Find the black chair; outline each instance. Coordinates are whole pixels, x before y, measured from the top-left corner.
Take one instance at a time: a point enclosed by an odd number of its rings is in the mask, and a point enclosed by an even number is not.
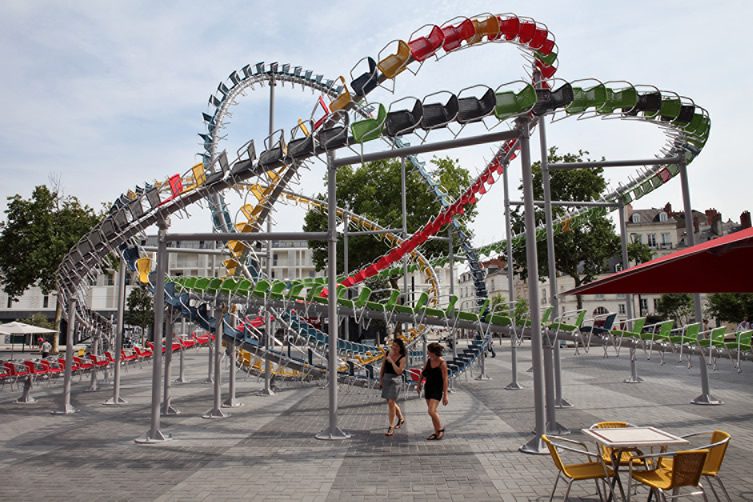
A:
[[[479,98],[474,96],[459,98],[458,105],[457,122],[461,124],[466,124],[479,121],[493,112],[496,104],[496,97],[493,89],[487,88],[486,92]]]
[[[404,110],[392,111],[387,114],[384,125],[383,134],[389,137],[393,137],[411,133],[420,125],[423,115],[423,107],[422,102],[416,99],[412,110]]]
[[[643,93],[638,95],[638,101],[634,108],[630,110],[622,110],[628,115],[637,116],[640,111],[651,116],[655,115],[660,111],[662,98],[659,91]]]
[[[303,137],[291,140],[288,145],[287,154],[288,158],[295,159],[305,158],[314,154],[314,139],[312,134],[305,134]],[[307,129],[304,122],[302,121],[291,131],[291,136],[295,134],[298,130],[302,132]],[[309,120],[309,127],[313,128],[311,123]]]
[[[545,89],[536,89],[537,101],[531,112],[538,117],[556,109],[564,108],[572,102],[574,98],[572,86],[570,83],[565,83],[555,90]]]
[[[355,95],[363,97],[377,87],[378,83],[378,75],[376,62],[370,56],[364,59],[367,59],[369,70],[351,81],[351,87],[353,90]]]
[[[283,160],[284,138],[282,130],[278,130],[266,138],[265,142],[266,150],[259,155],[259,165],[266,168],[279,164]],[[279,133],[279,139],[272,145],[273,137]]]
[[[450,93],[450,97],[445,104],[439,103],[423,104],[423,116],[421,122],[421,128],[428,131],[429,130],[445,127],[452,121],[456,119],[459,109],[457,96]]]

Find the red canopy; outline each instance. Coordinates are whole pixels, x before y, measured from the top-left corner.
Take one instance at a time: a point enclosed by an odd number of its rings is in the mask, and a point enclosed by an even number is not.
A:
[[[708,293],[731,292],[753,292],[753,228],[749,228],[689,247],[573,289],[563,293],[569,295],[624,293]]]

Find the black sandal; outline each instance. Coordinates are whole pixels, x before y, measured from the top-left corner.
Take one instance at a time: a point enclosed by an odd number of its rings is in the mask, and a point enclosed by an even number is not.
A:
[[[436,436],[438,436],[434,439],[438,440],[442,440],[444,437],[445,433],[445,429],[444,428],[437,432]]]
[[[438,434],[436,433],[434,433],[432,434],[425,439],[427,440],[437,440],[438,438]]]
[[[385,432],[384,436],[393,436],[394,434],[394,428],[393,426],[389,426],[387,432]]]
[[[398,422],[394,427],[396,429],[400,429],[401,427],[401,426],[405,424],[405,418],[403,417],[401,417]]]

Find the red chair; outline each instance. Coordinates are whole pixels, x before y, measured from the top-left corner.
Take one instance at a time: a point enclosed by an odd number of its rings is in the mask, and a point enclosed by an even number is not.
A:
[[[172,344],[171,349],[172,347],[172,352],[176,352],[182,350],[183,347],[180,341],[173,341]]]
[[[78,367],[79,372],[80,371],[85,371],[90,370],[95,367],[93,362],[88,362],[83,359],[82,358],[77,356],[73,356],[73,359]]]
[[[24,365],[18,365],[10,361],[8,361],[3,363],[7,377],[8,379],[12,379],[11,384],[11,388],[21,378],[29,375],[28,371]]]
[[[59,356],[58,360],[58,364],[65,372],[66,364],[65,358]],[[74,358],[73,363],[71,369],[71,373],[74,374],[80,370],[80,368]]]
[[[520,22],[520,25],[518,37],[519,42],[523,44],[529,44],[533,38],[536,30],[536,24],[534,20],[530,19],[525,20]]]
[[[33,379],[37,379],[41,376],[49,376],[49,372],[36,362],[31,360],[28,360],[23,362],[27,369],[27,373],[31,375]]]
[[[531,40],[528,45],[533,49],[537,50],[541,48],[547,39],[548,34],[548,30],[542,25],[537,25],[535,28],[534,34]]]
[[[150,350],[143,350],[138,347],[139,346],[134,346],[134,350],[140,360],[148,359],[152,357],[154,353]]]
[[[63,367],[58,364],[53,365],[50,361],[46,359],[41,359],[40,364],[47,372],[51,376],[59,376],[63,371]]]
[[[500,34],[505,37],[506,40],[510,41],[514,39],[518,36],[520,27],[520,23],[518,17],[513,15],[508,16],[510,17],[504,17],[498,16],[499,23],[500,27]]]
[[[444,35],[443,31],[439,26],[433,25],[426,25],[432,27],[431,31],[428,36],[421,36],[407,42],[413,59],[420,62],[435,54],[442,44],[444,40]]]
[[[463,42],[474,36],[475,32],[475,28],[472,21],[466,18],[463,21],[456,25],[449,25],[442,28],[444,39],[442,47],[445,52],[450,52],[459,48]]]
[[[98,358],[96,355],[92,354],[88,354],[88,357],[97,368],[107,367],[110,363],[106,358],[102,359]]]

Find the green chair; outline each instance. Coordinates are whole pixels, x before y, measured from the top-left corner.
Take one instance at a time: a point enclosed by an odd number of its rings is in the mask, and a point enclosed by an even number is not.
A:
[[[454,311],[455,305],[458,299],[457,295],[450,295],[448,300],[448,304],[446,308],[442,309],[434,307],[427,306],[423,308],[422,315],[424,319],[427,316],[436,318],[440,319],[444,321],[446,326],[449,327],[448,323],[450,313]]]
[[[382,130],[387,114],[386,108],[381,104],[379,104],[376,118],[372,118],[356,121],[351,124],[351,132],[354,140],[358,143],[363,143],[377,139],[382,135]]]
[[[226,277],[222,282],[219,288],[220,293],[225,295],[229,301],[235,293],[239,285],[240,279],[233,277]]]
[[[528,83],[523,89],[517,92],[513,91],[507,91],[499,92],[499,87],[495,94],[496,102],[494,112],[495,117],[501,121],[529,112],[537,102],[537,96],[534,88]]]
[[[254,288],[251,292],[251,296],[261,299],[265,299],[271,286],[270,282],[264,279],[263,280],[259,280],[256,284]]]
[[[600,110],[605,104],[607,100],[607,90],[604,84],[599,84],[589,88],[573,87],[573,101],[565,108],[566,114],[580,114],[591,108],[595,110]]]
[[[672,92],[668,97],[666,92],[662,92],[662,100],[659,115],[663,121],[672,121],[678,118],[680,114],[682,106],[681,99]]]
[[[407,314],[411,315],[414,323],[421,324],[418,320],[418,313],[422,312],[425,308],[428,301],[428,293],[424,291],[420,293],[414,304],[415,305],[408,305],[407,303],[402,305],[396,304],[394,307],[394,312],[400,313]],[[421,319],[424,317],[422,315]]]
[[[245,296],[248,302],[249,297],[253,288],[253,283],[249,279],[243,278],[239,280],[239,281],[236,287],[235,294],[239,296]]]
[[[638,95],[636,89],[632,86],[630,86],[619,90],[614,90],[606,87],[606,98],[605,102],[601,107],[597,109],[597,113],[602,114],[608,114],[613,113],[617,110],[624,112],[628,112],[634,108],[638,101]]]
[[[717,327],[705,332],[708,336],[704,338],[700,338],[698,342],[699,346],[700,347],[709,349],[709,357],[712,363],[712,368],[715,372],[718,368],[717,361],[718,357],[717,356],[720,351],[726,349],[725,340],[726,328],[722,326],[723,327]],[[702,336],[705,333],[701,333]]]
[[[633,326],[630,328],[624,329],[613,329],[609,332],[613,338],[612,343],[618,357],[622,344],[626,338],[631,342],[631,350],[635,348],[636,342],[641,340],[641,334],[646,321],[646,317],[644,317],[630,319],[625,321],[626,326]],[[619,337],[619,343],[616,342],[617,337]]]
[[[283,300],[283,293],[289,284],[285,281],[278,280],[273,282],[269,290],[269,296],[276,300]]]
[[[743,372],[740,365],[742,354],[751,352],[751,341],[753,337],[753,330],[746,330],[746,331],[737,332],[735,341],[729,342],[725,342],[725,346],[729,352],[731,359],[731,351],[736,351],[737,355],[735,367],[739,373]]]
[[[552,66],[557,59],[558,55],[557,53],[553,51],[546,55],[543,54],[538,51],[534,53],[534,57],[545,65],[548,66]]]
[[[701,331],[702,327],[700,323],[693,323],[683,327],[680,332],[680,336],[670,336],[670,346],[679,346],[679,361],[682,362],[683,350],[687,345],[689,349],[698,345],[698,336]],[[690,357],[688,355],[688,366],[691,367]],[[662,358],[662,363],[664,362]]]
[[[391,316],[392,312],[397,304],[397,301],[400,295],[400,291],[395,289],[391,289],[389,297],[384,302],[372,301],[367,301],[366,306],[365,306],[367,310],[383,314],[385,322],[387,322]]]
[[[204,292],[204,294],[216,297],[218,294],[223,281],[219,278],[211,278],[208,283]]]
[[[484,302],[478,307],[478,312],[464,311],[458,310],[456,313],[456,319],[458,320],[467,321],[479,324],[489,305],[491,299],[486,298]]]
[[[674,321],[670,320],[664,321],[652,325],[644,326],[642,332],[637,335],[643,343],[643,348],[645,353],[648,344],[648,358],[650,361],[655,342],[659,344],[663,347],[671,342],[671,334]]]

